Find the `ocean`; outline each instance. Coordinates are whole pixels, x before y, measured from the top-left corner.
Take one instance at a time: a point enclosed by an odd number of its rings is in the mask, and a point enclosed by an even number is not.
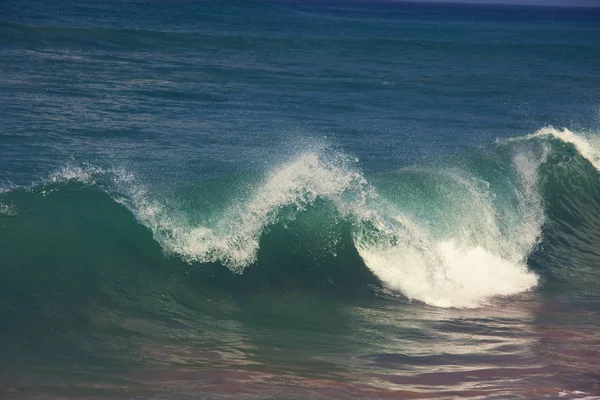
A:
[[[3,0],[0,9],[0,399],[384,399],[437,398],[512,399],[600,399],[600,8],[448,4],[375,1]]]

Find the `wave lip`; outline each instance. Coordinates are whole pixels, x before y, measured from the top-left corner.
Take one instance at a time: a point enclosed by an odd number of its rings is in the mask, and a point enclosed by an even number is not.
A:
[[[566,128],[560,130],[550,126],[541,129],[534,133],[520,137],[508,139],[509,142],[528,140],[536,138],[552,137],[564,143],[573,145],[579,154],[593,165],[596,170],[600,171],[600,138],[596,137],[587,137],[579,133],[576,133]]]

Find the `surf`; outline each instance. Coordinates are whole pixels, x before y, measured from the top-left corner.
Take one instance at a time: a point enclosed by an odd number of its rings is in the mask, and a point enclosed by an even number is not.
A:
[[[510,296],[534,290],[551,271],[560,271],[559,267],[539,267],[540,262],[553,248],[548,239],[561,234],[562,218],[555,210],[556,199],[571,198],[572,206],[582,211],[586,200],[595,204],[597,148],[592,140],[574,132],[545,128],[535,133],[495,144],[484,153],[464,155],[465,159],[446,168],[438,165],[407,168],[367,176],[361,171],[358,160],[342,152],[324,148],[302,152],[273,168],[262,178],[247,182],[247,189],[227,199],[226,204],[209,209],[185,206],[191,202],[172,196],[160,196],[133,173],[122,168],[103,168],[92,165],[68,165],[56,171],[42,182],[27,188],[9,188],[0,194],[0,219],[4,227],[38,208],[50,214],[70,213],[73,209],[60,206],[61,199],[81,192],[104,204],[103,196],[112,203],[105,212],[123,217],[123,209],[145,229],[166,256],[177,258],[194,268],[219,265],[236,275],[246,276],[271,264],[270,268],[291,268],[276,262],[287,257],[277,249],[282,240],[310,255],[290,259],[289,264],[303,260],[300,270],[305,272],[319,264],[320,278],[326,281],[330,272],[344,270],[362,280],[369,280],[358,269],[368,270],[387,294],[438,307],[475,308],[486,304],[499,296]],[[592,188],[584,194],[581,187],[569,187],[563,168],[570,151],[578,168],[593,168],[584,178]],[[556,181],[565,183],[560,191],[551,194],[547,188]],[[193,189],[188,197],[198,196]],[[577,196],[586,196],[575,203]]]

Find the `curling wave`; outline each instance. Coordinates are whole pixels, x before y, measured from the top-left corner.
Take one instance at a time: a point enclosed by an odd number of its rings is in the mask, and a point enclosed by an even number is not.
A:
[[[530,257],[545,235],[560,235],[560,217],[551,206],[556,196],[572,197],[572,193],[544,193],[544,186],[563,177],[558,162],[565,162],[564,146],[572,146],[575,155],[590,163],[596,173],[599,152],[592,139],[569,131],[545,128],[536,133],[497,144],[489,153],[482,155],[484,163],[463,162],[461,168],[415,168],[377,175],[368,180],[350,157],[330,151],[320,150],[303,153],[274,169],[245,196],[230,198],[229,205],[210,218],[197,218],[206,210],[183,207],[174,197],[161,197],[139,182],[135,175],[123,169],[104,169],[92,166],[68,166],[54,173],[48,182],[29,189],[13,189],[0,194],[0,218],[20,218],[21,203],[26,196],[46,197],[73,183],[99,189],[132,212],[138,221],[147,228],[166,253],[175,255],[189,263],[218,263],[241,275],[249,265],[261,266],[260,250],[268,231],[277,227],[293,226],[298,218],[314,209],[325,207],[330,210],[321,223],[334,225],[342,222],[360,259],[387,291],[438,307],[476,307],[497,296],[508,296],[532,289],[539,283],[539,274],[529,269]],[[320,225],[314,222],[301,228],[301,235],[309,238]],[[337,253],[340,237],[329,237],[331,252]]]

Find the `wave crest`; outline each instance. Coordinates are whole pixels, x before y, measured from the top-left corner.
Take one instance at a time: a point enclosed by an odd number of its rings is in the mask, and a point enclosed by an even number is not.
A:
[[[352,168],[348,158],[341,156],[334,157],[325,161],[323,156],[315,151],[301,155],[271,172],[263,184],[257,187],[250,199],[232,205],[224,214],[223,218],[215,226],[199,226],[192,223],[184,215],[177,215],[173,208],[150,200],[144,189],[138,186],[130,186],[128,195],[132,201],[133,210],[139,221],[150,228],[165,250],[179,255],[188,262],[220,262],[239,274],[249,265],[256,261],[261,236],[268,227],[285,219],[294,219],[297,214],[313,204],[317,198],[330,200],[343,215],[361,219],[369,219],[373,213],[366,205],[368,200],[376,197],[376,193],[359,171]],[[283,213],[284,208],[291,212]]]
[[[565,143],[573,145],[576,150],[579,154],[593,165],[596,170],[600,171],[600,138],[596,136],[587,135],[580,133],[576,133],[566,128],[561,130],[550,126],[543,128],[532,134],[516,138],[510,139],[507,141],[520,141],[538,138],[551,137]]]

